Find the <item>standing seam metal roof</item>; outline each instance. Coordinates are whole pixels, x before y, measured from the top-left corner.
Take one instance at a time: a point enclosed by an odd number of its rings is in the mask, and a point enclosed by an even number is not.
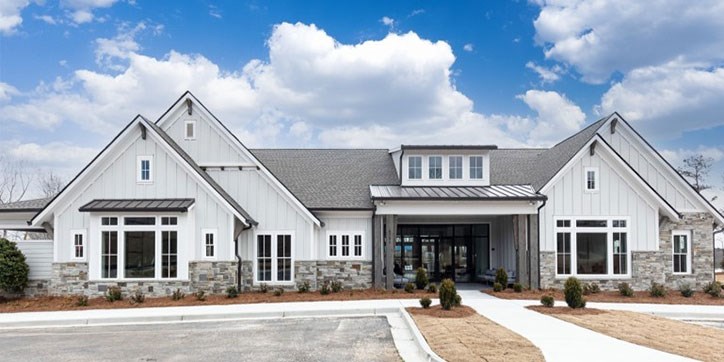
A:
[[[414,187],[393,185],[371,185],[370,190],[372,199],[391,200],[464,200],[543,200],[547,198],[543,195],[539,194],[529,185],[503,185],[481,186],[455,186],[451,187],[417,186]]]

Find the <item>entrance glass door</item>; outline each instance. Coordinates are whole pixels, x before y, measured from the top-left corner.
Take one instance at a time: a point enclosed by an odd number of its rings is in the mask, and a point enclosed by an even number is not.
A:
[[[448,237],[440,238],[439,263],[439,272],[440,280],[448,278],[453,279],[454,277],[453,252],[453,239]]]
[[[439,270],[438,255],[437,250],[438,248],[439,238],[429,237],[421,237],[421,247],[422,267],[426,269],[430,277],[435,280],[439,278]]]

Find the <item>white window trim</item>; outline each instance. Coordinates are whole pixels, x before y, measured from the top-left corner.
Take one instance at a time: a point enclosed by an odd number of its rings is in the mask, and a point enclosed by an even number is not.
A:
[[[554,271],[556,279],[565,279],[571,276],[574,276],[580,279],[589,279],[593,280],[604,279],[630,279],[632,276],[632,233],[630,217],[625,216],[555,216],[553,222],[554,258]],[[598,232],[607,234],[607,274],[577,274],[577,232]],[[613,274],[613,232],[625,232],[627,235],[627,267],[626,274]],[[558,274],[558,262],[557,257],[558,253],[557,236],[558,232],[568,232],[571,234],[570,263],[571,274]],[[607,227],[577,227],[575,223],[579,220],[607,220]],[[626,227],[613,227],[613,220],[626,220]],[[557,226],[559,220],[570,220],[570,227],[561,227]]]
[[[183,130],[184,136],[184,140],[191,141],[196,140],[196,135],[197,131],[196,122],[195,120],[186,120],[184,123],[184,132]],[[188,129],[188,124],[192,125],[193,133],[193,134],[190,138],[187,131]]]
[[[295,285],[295,263],[296,259],[295,252],[295,243],[296,237],[294,231],[274,231],[258,230],[254,233],[253,240],[253,248],[252,252],[253,264],[253,274],[254,284],[264,283],[268,285],[284,285],[286,286]],[[270,235],[272,239],[272,253],[271,257],[272,261],[272,280],[268,281],[260,281],[258,278],[258,235]],[[291,274],[290,281],[278,281],[277,278],[278,267],[277,263],[278,261],[276,244],[278,235],[291,235]]]
[[[141,156],[137,156],[136,170],[137,176],[137,184],[152,184],[154,179],[153,175],[154,171],[153,156],[151,155],[145,155]],[[147,161],[145,160],[149,161],[149,180],[142,180],[142,171],[141,167],[142,161]]]
[[[485,174],[485,157],[482,155],[471,155],[469,156],[468,157],[468,175],[470,180],[476,180],[474,181],[484,180],[486,175]],[[481,162],[480,166],[481,172],[481,177],[479,178],[473,178],[472,175],[472,159],[474,158],[480,158]]]
[[[202,241],[202,252],[201,254],[203,259],[214,260],[217,258],[218,252],[218,240],[217,236],[218,232],[217,229],[201,229]],[[209,234],[213,235],[213,247],[214,255],[210,256],[206,255],[206,236]]]
[[[585,167],[584,170],[583,178],[584,184],[584,191],[588,193],[595,193],[599,192],[600,188],[600,175],[599,168],[597,167]],[[593,170],[594,174],[594,186],[596,186],[592,189],[588,189],[588,172]]]
[[[74,229],[70,231],[71,237],[71,255],[70,260],[86,260],[87,256],[87,234],[86,229]],[[76,257],[75,248],[75,235],[81,235],[83,255],[82,257]]]
[[[443,155],[439,155],[435,154],[436,155],[428,155],[427,158],[427,170],[426,168],[427,173],[425,174],[428,180],[440,181],[445,180],[445,161],[444,163],[445,158]],[[430,172],[431,168],[430,163],[430,159],[434,157],[436,157],[440,158],[440,163],[441,177],[439,178],[430,178]]]
[[[691,230],[672,230],[671,242],[671,246],[672,254],[671,252],[672,262],[672,273],[676,275],[688,275],[692,274],[692,267],[691,263],[692,259],[692,234]],[[686,255],[687,263],[687,268],[685,272],[675,272],[674,269],[674,262],[673,262],[675,254],[674,243],[674,237],[678,235],[679,236],[686,236],[687,240],[687,251]]]
[[[325,243],[326,247],[326,255],[329,260],[365,260],[366,256],[366,249],[367,243],[366,236],[364,231],[353,231],[331,230],[326,233]],[[354,235],[361,235],[362,241],[362,252],[360,256],[354,256]],[[342,256],[342,236],[349,236],[350,244],[349,243],[350,251],[349,256]],[[330,236],[337,236],[337,256],[332,256],[329,251],[330,246],[329,244]]]
[[[454,181],[459,181],[464,180],[466,179],[465,164],[465,156],[463,155],[448,155],[447,158],[447,180]],[[461,174],[460,178],[452,178],[451,175],[451,159],[458,157],[461,159]]]
[[[424,179],[424,174],[423,172],[425,168],[423,167],[423,163],[424,157],[421,155],[409,155],[407,158],[407,178],[410,180],[420,180]],[[420,160],[420,177],[418,178],[412,178],[411,175],[411,164],[410,160],[413,158],[419,158]]]

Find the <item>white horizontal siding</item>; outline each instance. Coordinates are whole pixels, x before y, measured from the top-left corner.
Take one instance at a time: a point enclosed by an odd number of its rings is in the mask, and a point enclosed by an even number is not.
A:
[[[52,274],[53,248],[53,240],[34,240],[30,241],[18,241],[17,244],[18,249],[26,256],[26,262],[29,267],[29,279],[33,280],[44,279],[49,279]]]

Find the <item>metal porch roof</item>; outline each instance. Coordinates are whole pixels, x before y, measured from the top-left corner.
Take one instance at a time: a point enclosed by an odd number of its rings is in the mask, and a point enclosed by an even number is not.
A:
[[[186,212],[195,203],[195,199],[95,199],[80,207],[78,211],[85,212],[114,212],[121,211],[140,212],[144,211],[161,212]]]
[[[546,196],[536,192],[532,186],[528,185],[502,185],[480,186],[456,186],[448,187],[422,186],[406,187],[395,185],[374,185],[370,186],[371,199],[384,200],[497,200],[502,201],[525,200],[545,200]]]

